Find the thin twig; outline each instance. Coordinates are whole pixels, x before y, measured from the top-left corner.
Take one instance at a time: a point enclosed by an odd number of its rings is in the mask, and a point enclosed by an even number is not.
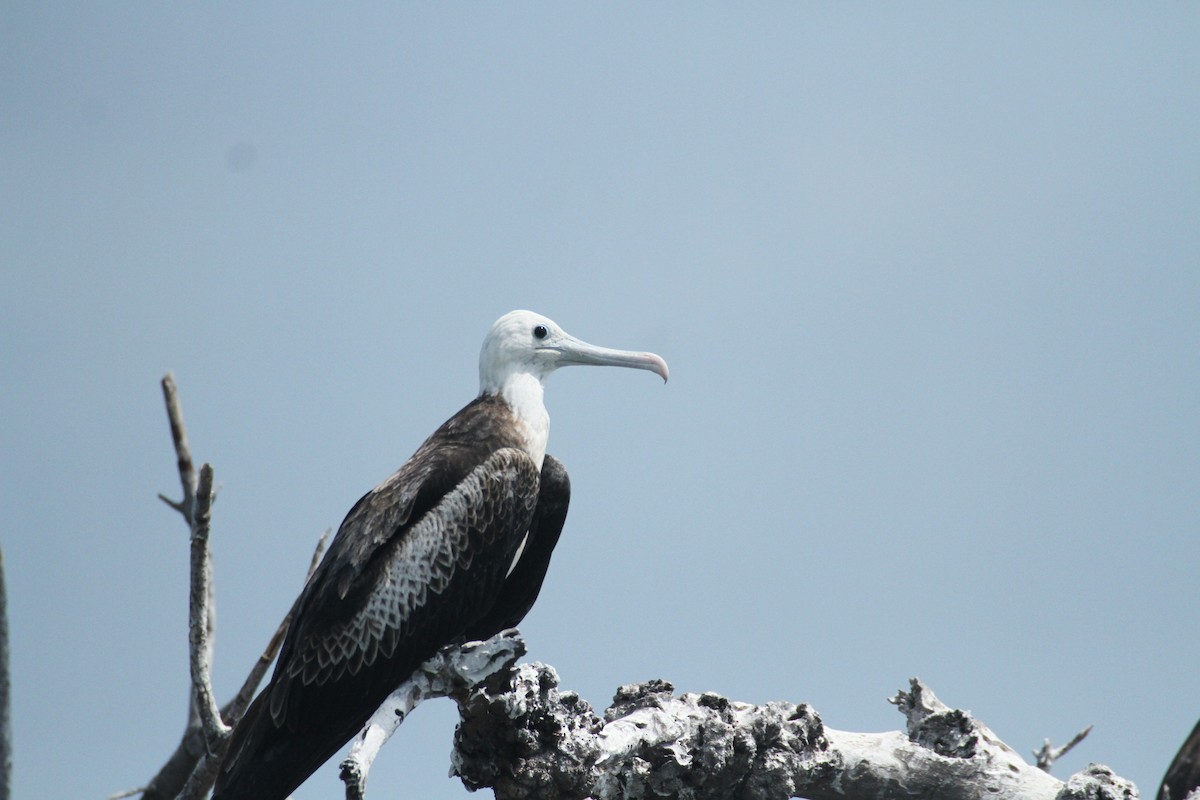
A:
[[[12,743],[10,705],[9,637],[8,632],[6,587],[4,576],[4,558],[0,551],[0,800],[7,800],[11,797]]]
[[[173,373],[169,372],[160,380],[169,422],[183,496],[182,501],[173,501],[160,492],[157,497],[183,517],[190,533],[195,526],[194,513],[196,490],[196,473],[191,453],[178,390]],[[215,595],[212,583],[210,566],[209,572],[206,625],[208,632],[208,659],[211,664],[213,658],[213,644],[215,640]],[[195,692],[189,692],[188,726],[199,722],[199,712],[194,702]]]
[[[126,798],[144,794],[147,790],[148,787],[139,787],[109,795],[105,800],[123,800]]]
[[[206,499],[202,504],[197,500],[198,488],[178,391],[173,374],[169,373],[161,380],[184,497],[179,503],[159,494],[161,500],[184,517],[190,532],[195,533],[193,515],[204,518],[202,553],[197,551],[198,544],[193,536],[192,597],[206,597],[202,639],[207,639],[200,662],[208,667],[199,670],[196,659],[192,659],[193,682],[197,672],[208,674],[207,691],[202,690],[205,683],[202,679],[189,694],[189,720],[179,745],[144,789],[123,793],[125,797],[140,793],[148,800],[163,800],[180,796],[202,797],[211,787],[229,741],[228,734],[214,738],[209,732],[213,728],[202,724],[199,707],[209,706],[206,716],[234,726],[244,714],[254,693],[277,654],[290,622],[290,611],[277,628],[237,694],[221,708],[218,715],[212,714],[211,672],[215,606],[210,555],[207,544],[211,520],[211,509],[215,496],[210,467],[205,490]],[[318,542],[305,580],[310,578],[323,556],[330,534],[328,529]],[[189,644],[193,647],[192,639],[196,630],[195,617],[189,617]],[[207,568],[197,572],[193,562],[199,555]],[[197,704],[196,696],[206,693],[209,701]],[[207,586],[206,591],[197,592],[196,581]],[[194,601],[189,615],[196,611]]]
[[[160,494],[162,500],[183,515],[189,526],[193,524],[192,515],[196,492],[196,476],[189,445],[176,383],[173,373],[169,372],[161,379],[161,384],[167,411],[183,494],[183,500],[177,503]]]
[[[1054,748],[1049,739],[1045,739],[1042,747],[1033,753],[1036,760],[1036,766],[1044,771],[1049,772],[1052,765],[1082,741],[1089,734],[1094,726],[1090,725],[1077,734],[1067,743],[1059,748]]]
[[[310,561],[305,580],[306,584],[312,577],[323,558],[330,538],[332,534],[332,528],[327,528],[319,539],[316,547]]]
[[[158,493],[157,497],[165,504],[185,517],[187,517],[187,513],[182,503],[170,499],[162,493]]]
[[[191,541],[191,588],[189,628],[191,675],[195,700],[210,751],[231,731],[223,721],[212,691],[209,642],[208,609],[210,596],[211,566],[209,547],[213,475],[212,466],[206,463],[201,468],[193,509],[193,521]]]

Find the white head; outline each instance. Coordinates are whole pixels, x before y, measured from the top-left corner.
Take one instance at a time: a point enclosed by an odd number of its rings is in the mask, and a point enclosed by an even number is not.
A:
[[[480,394],[507,394],[513,382],[534,378],[539,384],[558,367],[577,364],[618,366],[649,370],[668,380],[668,367],[664,360],[653,353],[622,351],[590,345],[571,336],[550,319],[530,311],[518,310],[504,315],[494,323],[481,348],[479,364]]]

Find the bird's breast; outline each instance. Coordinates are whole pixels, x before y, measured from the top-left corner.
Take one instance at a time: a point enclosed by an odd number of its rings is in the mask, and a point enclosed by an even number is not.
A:
[[[500,394],[515,416],[517,425],[525,450],[530,456],[540,472],[547,448],[550,420],[544,405],[542,384],[536,377],[529,375],[518,375],[508,381]]]

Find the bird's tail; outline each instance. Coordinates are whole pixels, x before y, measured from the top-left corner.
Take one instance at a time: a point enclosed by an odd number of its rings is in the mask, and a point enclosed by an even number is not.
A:
[[[350,725],[345,735],[327,728],[303,731],[284,730],[275,725],[268,708],[270,693],[269,685],[254,701],[234,730],[227,753],[216,780],[212,800],[284,800],[337,751],[358,729]]]

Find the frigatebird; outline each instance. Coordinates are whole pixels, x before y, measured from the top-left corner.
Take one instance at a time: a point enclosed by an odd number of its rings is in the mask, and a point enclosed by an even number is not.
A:
[[[659,355],[597,347],[572,337],[550,319],[529,311],[512,311],[495,322],[483,343],[479,360],[480,394],[436,430],[400,469],[360,499],[346,515],[327,553],[293,605],[290,625],[270,681],[235,728],[214,789],[213,800],[283,800],[361,729],[373,712],[417,668],[446,645],[487,638],[520,622],[535,602],[566,517],[571,487],[563,464],[546,453],[550,421],[543,402],[543,380],[557,368],[576,364],[620,366],[649,370],[668,380],[668,366]]]

